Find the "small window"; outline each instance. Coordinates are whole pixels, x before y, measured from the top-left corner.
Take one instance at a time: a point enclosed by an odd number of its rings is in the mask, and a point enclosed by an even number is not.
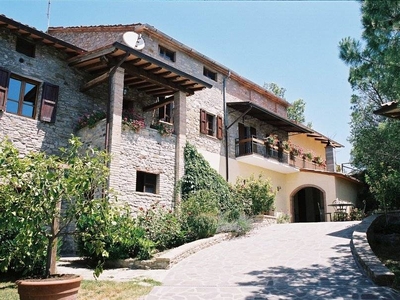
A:
[[[211,114],[204,110],[200,110],[200,132],[208,135],[217,137],[218,139],[222,139],[223,126],[222,121],[222,117]]]
[[[160,56],[164,58],[173,62],[175,62],[175,52],[168,49],[162,46],[159,46],[159,52]]]
[[[158,176],[157,174],[147,173],[148,172],[137,171],[136,186],[136,191],[139,192],[143,192],[157,194],[158,192],[157,186]]]
[[[16,75],[5,69],[0,68],[0,111],[4,111],[26,117],[35,118],[37,108],[39,107],[38,94],[40,84],[32,80]],[[53,123],[55,122],[58,98],[59,90],[59,86],[44,82],[43,82],[40,117],[40,120],[46,122]]]
[[[203,69],[203,75],[215,81],[217,81],[217,73],[210,70],[205,67]]]
[[[159,108],[159,120],[169,123],[173,124],[173,103],[169,103]]]
[[[38,83],[33,82],[22,78],[13,77],[13,75],[11,75],[8,88],[8,97],[6,107],[7,112],[27,117],[34,118],[35,114],[35,110],[37,99]]]
[[[29,41],[18,37],[16,43],[16,51],[20,53],[24,54],[30,57],[35,57],[35,48],[36,48],[35,44]]]

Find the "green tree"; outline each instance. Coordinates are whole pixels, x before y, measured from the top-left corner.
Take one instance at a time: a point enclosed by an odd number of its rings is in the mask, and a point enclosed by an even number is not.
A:
[[[37,152],[21,157],[16,149],[9,140],[0,141],[0,272],[10,269],[28,274],[50,275],[50,267],[55,265],[55,251],[57,244],[57,238],[68,233],[69,224],[79,220],[82,216],[89,215],[95,210],[99,219],[108,212],[109,206],[107,192],[103,189],[108,177],[108,169],[106,165],[109,156],[104,152],[94,151],[83,151],[82,144],[77,138],[71,138],[68,148],[60,149],[60,156],[47,155],[42,152]],[[98,244],[95,249],[99,253],[104,252],[104,245]],[[97,268],[96,276],[101,271]]]
[[[304,115],[306,102],[302,99],[296,99],[287,109],[287,117],[291,120],[295,121],[299,123],[305,123],[305,117]],[[264,83],[264,88],[280,98],[285,99],[285,95],[286,89],[281,87],[275,83]],[[309,122],[308,122],[307,126],[311,128],[313,123]]]
[[[352,144],[352,163],[357,167],[365,170],[366,181],[370,186],[371,191],[382,206],[398,207],[400,203],[396,198],[400,189],[400,167],[398,154],[400,149],[400,125],[398,120],[392,120],[374,115],[373,111],[379,108],[383,103],[399,99],[400,93],[400,42],[399,36],[400,22],[400,2],[387,0],[378,1],[368,0],[361,1],[362,23],[364,29],[361,41],[349,37],[342,39],[339,45],[340,57],[350,68],[349,75],[349,82],[355,92],[351,99],[351,130],[349,140]]]

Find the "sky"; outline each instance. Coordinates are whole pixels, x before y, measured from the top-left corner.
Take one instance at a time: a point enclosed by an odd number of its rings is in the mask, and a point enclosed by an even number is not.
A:
[[[49,23],[51,27],[63,26],[108,25],[141,23],[151,25],[189,47],[194,49],[253,82],[260,85],[273,82],[286,89],[285,97],[287,101],[292,102],[300,98],[306,102],[305,117],[306,123],[311,122],[313,129],[345,146],[336,150],[336,163],[346,163],[350,161],[351,146],[347,140],[350,132],[350,99],[352,92],[348,79],[349,69],[340,59],[338,46],[341,39],[349,36],[360,39],[362,33],[360,3],[355,1],[226,1],[109,0],[52,0],[48,11],[48,0],[0,0],[0,13],[19,22],[45,32]]]

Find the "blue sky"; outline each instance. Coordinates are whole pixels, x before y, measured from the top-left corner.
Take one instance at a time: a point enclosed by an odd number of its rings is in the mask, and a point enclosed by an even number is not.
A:
[[[286,89],[285,98],[290,102],[300,98],[306,102],[305,121],[313,123],[313,129],[346,146],[336,151],[337,163],[349,162],[351,146],[347,141],[349,133],[351,87],[348,82],[348,68],[339,58],[338,45],[341,39],[348,36],[360,38],[362,31],[360,16],[360,3],[353,1],[187,1],[93,0],[51,0],[50,13],[50,26],[72,26],[147,23],[152,26],[256,83],[262,85],[266,82],[273,82]],[[48,0],[0,0],[0,13],[17,21],[43,31],[47,29],[47,14]]]

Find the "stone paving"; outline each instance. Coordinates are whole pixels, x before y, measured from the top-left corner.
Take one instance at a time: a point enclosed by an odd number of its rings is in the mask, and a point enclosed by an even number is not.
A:
[[[145,299],[149,300],[166,299],[181,300],[206,299],[323,299],[400,299],[400,293],[389,288],[377,286],[363,274],[361,270],[356,264],[350,250],[350,239],[353,231],[358,222],[328,222],[324,223],[311,223],[279,224],[259,228],[249,236],[222,242],[209,248],[201,250],[180,262],[169,270],[162,281],[164,285],[155,287]]]

